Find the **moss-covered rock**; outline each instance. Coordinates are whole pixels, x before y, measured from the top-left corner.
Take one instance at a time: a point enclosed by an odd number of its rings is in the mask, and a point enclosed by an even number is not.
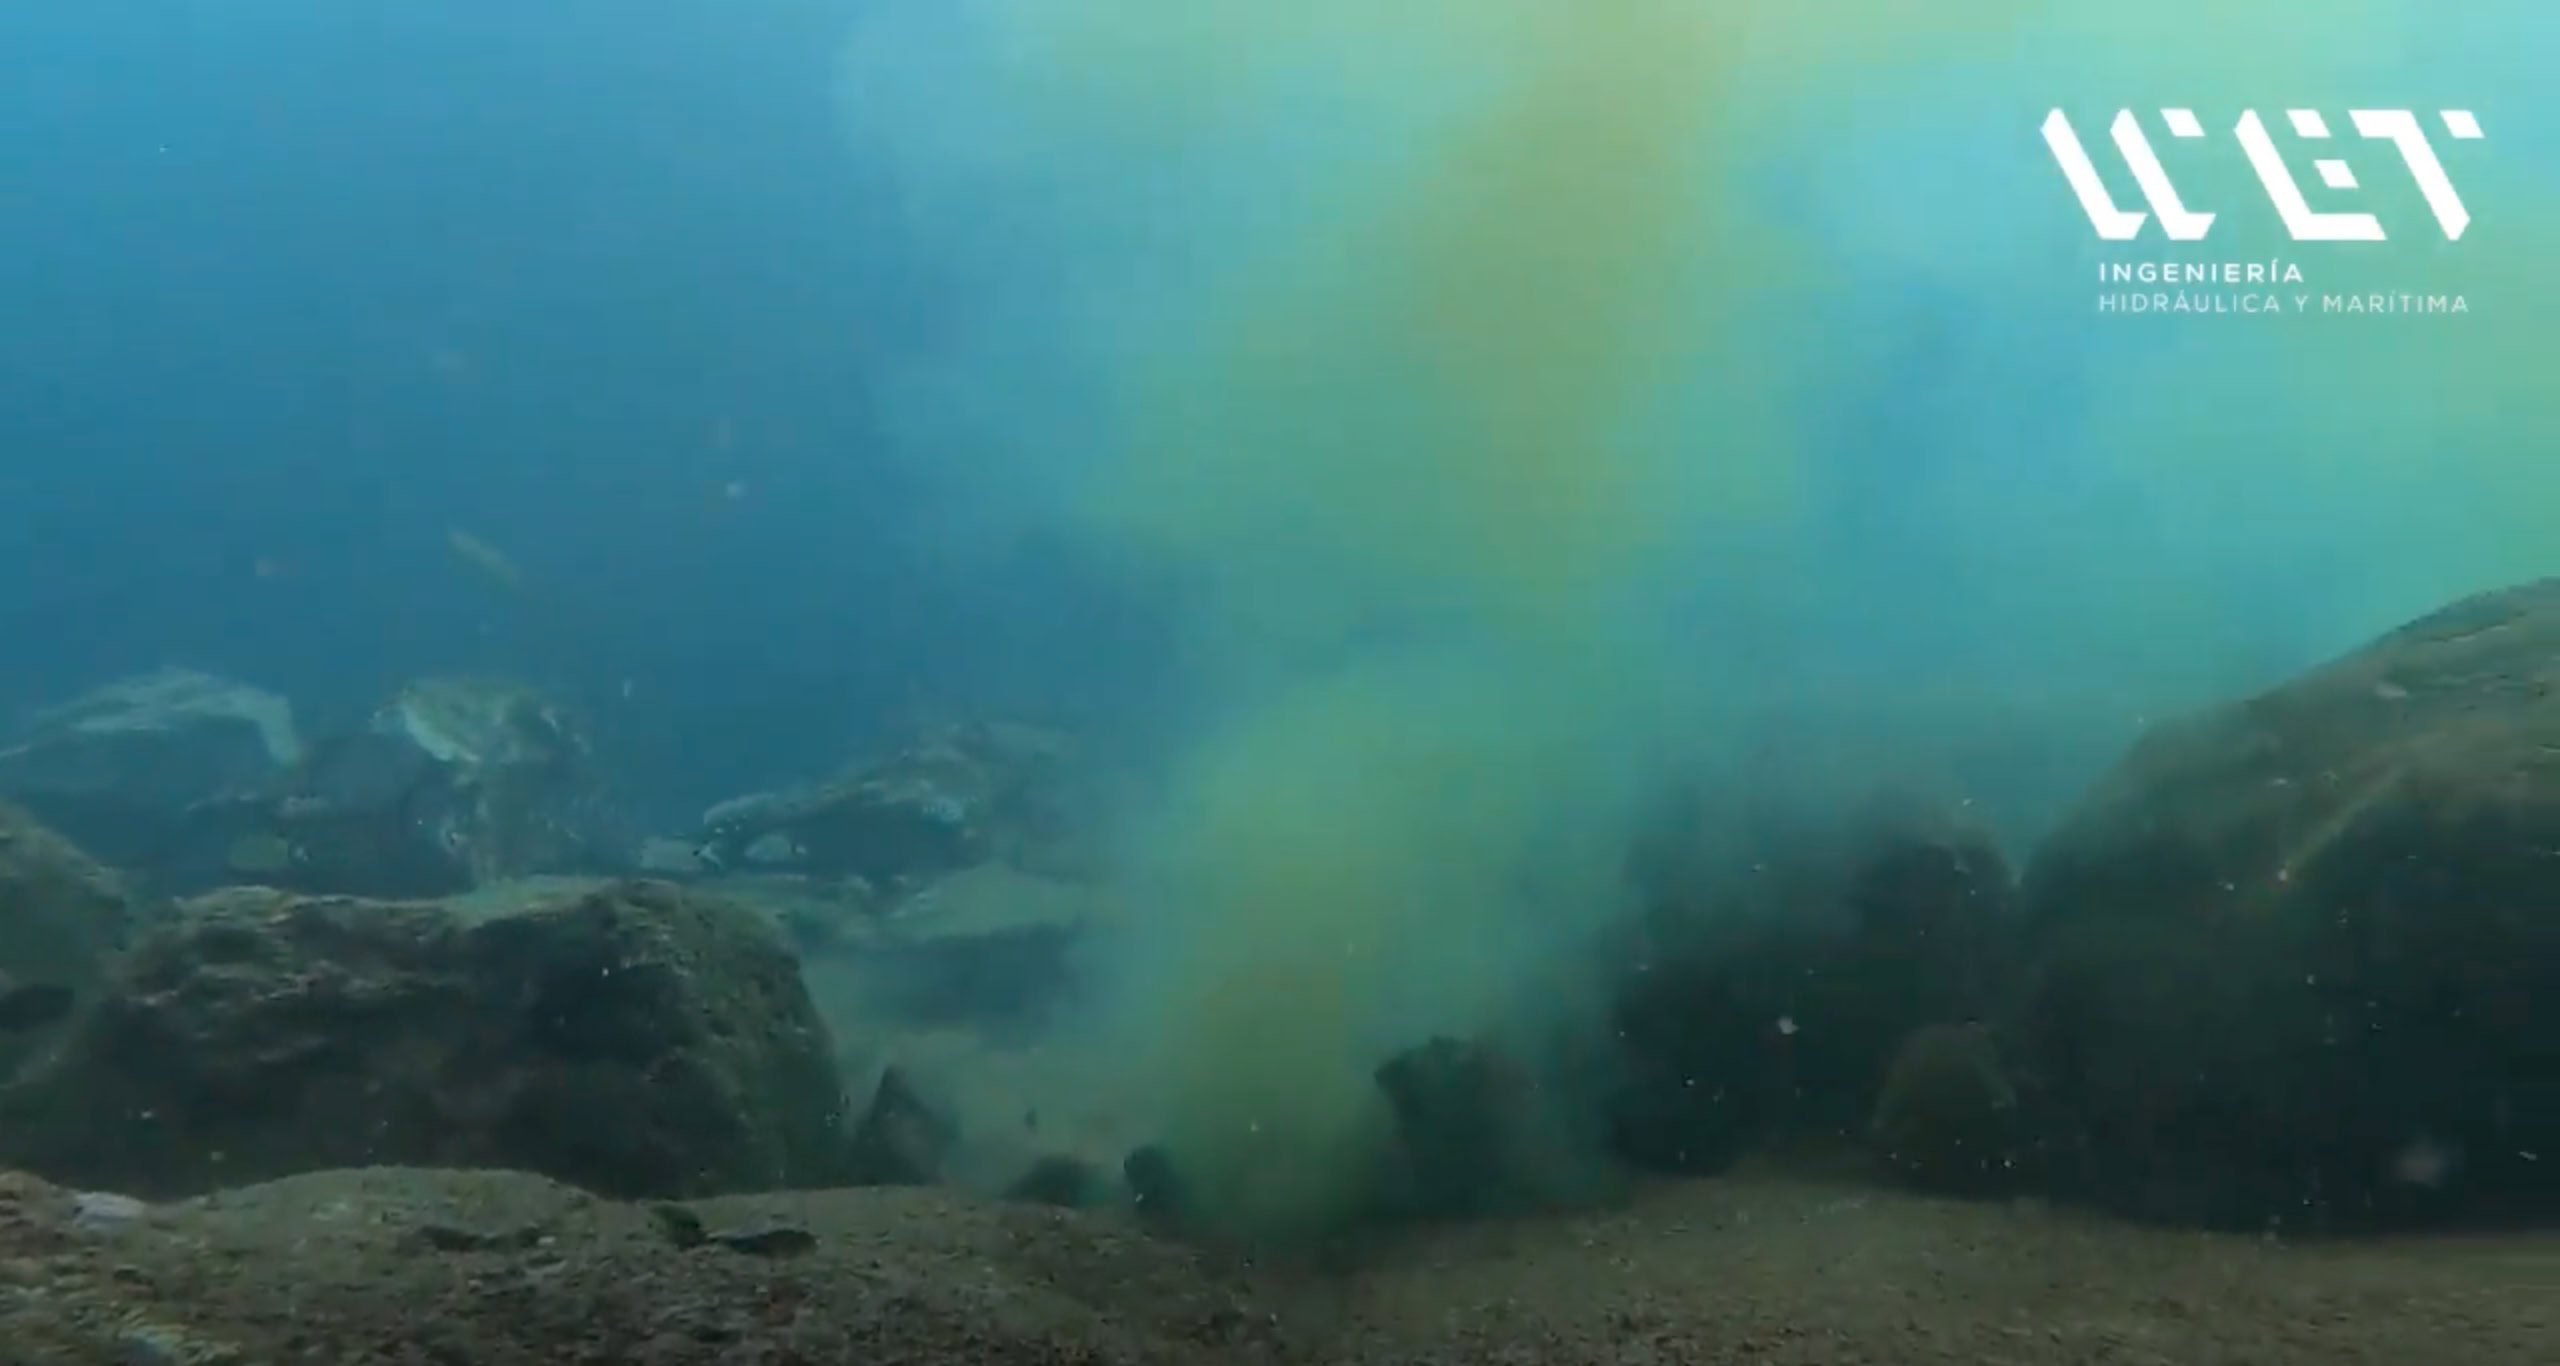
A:
[[[521,1168],[618,1196],[674,1196],[828,1183],[847,1173],[843,1105],[826,1030],[810,1005],[793,958],[757,912],[657,883],[569,887],[520,903],[379,902],[242,888],[193,901],[137,943],[97,1006],[78,1022],[59,1053],[0,1094],[0,1146],[9,1161],[66,1181],[163,1197],[327,1167],[382,1165]]]
[[[2465,599],[2270,692],[2163,727],[2145,738],[2036,854],[2025,883],[2040,969],[2021,1024],[2030,1067],[2081,1130],[2088,1190],[2136,1213],[2232,1224],[2383,1221],[2467,1211],[2505,1216],[2560,1207],[2560,873],[2560,579]]]

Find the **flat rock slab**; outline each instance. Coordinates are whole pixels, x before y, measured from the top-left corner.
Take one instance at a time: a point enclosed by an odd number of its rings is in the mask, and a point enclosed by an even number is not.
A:
[[[306,1175],[104,1220],[84,1213],[82,1198],[22,1176],[0,1180],[0,1358],[49,1366],[467,1363],[471,1366],[674,1366],[678,1363],[1112,1362],[1253,1361],[1255,1316],[1187,1250],[1044,1209],[975,1203],[926,1191],[859,1190],[656,1205],[607,1201],[528,1174],[385,1168]]]
[[[1150,1239],[1114,1220],[908,1189],[717,1198],[672,1206],[607,1201],[522,1174],[378,1169],[314,1174],[146,1210],[0,1175],[0,1337],[8,1361],[68,1366],[146,1363],[534,1366],[895,1363],[1340,1363],[1662,1363],[1666,1366],[2139,1363],[2143,1366],[2550,1365],[2560,1354],[2560,1239],[2519,1237],[2303,1245],[2140,1229],[2021,1207],[1949,1203],[1757,1174],[1659,1189],[1604,1217],[1465,1226],[1364,1253],[1355,1269],[1247,1272],[1225,1258]]]

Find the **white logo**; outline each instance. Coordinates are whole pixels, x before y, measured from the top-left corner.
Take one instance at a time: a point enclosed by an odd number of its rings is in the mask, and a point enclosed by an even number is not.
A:
[[[2113,242],[2135,239],[2147,217],[2156,215],[2171,241],[2196,241],[2205,237],[2217,215],[2186,208],[2131,109],[2118,112],[2110,132],[2151,211],[2118,209],[2066,116],[2057,107],[2042,124],[2043,136],[2100,238]],[[2235,130],[2241,146],[2295,241],[2383,241],[2387,234],[2374,214],[2312,211],[2255,110],[2242,113]],[[2354,110],[2349,115],[2360,136],[2394,143],[2448,240],[2459,240],[2471,220],[2414,112],[2407,110]],[[2317,159],[2313,164],[2323,183],[2332,190],[2357,189],[2356,175],[2343,159]],[[2174,138],[2201,139],[2205,131],[2191,109],[2162,109],[2161,116]],[[2471,111],[2443,110],[2440,118],[2456,140],[2479,140],[2484,133]],[[2288,110],[2293,129],[2302,139],[2323,140],[2331,135],[2318,111]]]

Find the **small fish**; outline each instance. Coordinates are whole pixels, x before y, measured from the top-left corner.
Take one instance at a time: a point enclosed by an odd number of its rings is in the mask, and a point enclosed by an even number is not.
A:
[[[0,976],[0,1031],[19,1031],[41,1028],[59,1021],[70,1013],[76,1001],[75,993],[68,987],[45,984],[16,985]]]

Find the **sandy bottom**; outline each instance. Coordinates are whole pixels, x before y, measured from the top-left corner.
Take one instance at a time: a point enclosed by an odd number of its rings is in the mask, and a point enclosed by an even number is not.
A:
[[[1384,1362],[1402,1357],[1500,1362],[1966,1363],[2283,1366],[2293,1363],[2560,1363],[2560,1236],[2299,1244],[2147,1229],[2033,1207],[1941,1202],[1835,1184],[1762,1177],[1661,1188],[1621,1214],[1560,1224],[1452,1231],[1407,1250],[1408,1259],[1372,1268],[1348,1291],[1349,1314],[1327,1360]]]
[[[833,1192],[694,1202],[679,1210],[606,1202],[520,1174],[379,1171],[318,1174],[134,1214],[20,1177],[0,1176],[0,1361],[9,1366],[279,1366],[283,1363],[572,1366],[1101,1363],[1729,1363],[2188,1366],[2484,1366],[2560,1364],[2560,1235],[2299,1244],[2139,1229],[2034,1208],[1937,1202],[1824,1181],[1759,1174],[1655,1189],[1608,1215],[1450,1229],[1365,1250],[1354,1267],[1259,1266],[1154,1240],[1113,1218],[1006,1207],[933,1192]]]

